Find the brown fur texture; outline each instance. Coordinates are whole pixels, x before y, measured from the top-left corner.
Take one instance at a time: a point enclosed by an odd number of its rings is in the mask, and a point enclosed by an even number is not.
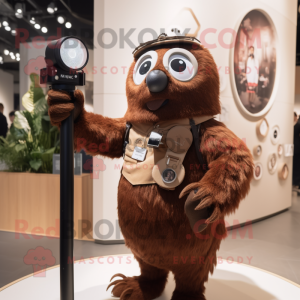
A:
[[[154,184],[150,185],[132,186],[122,175],[118,190],[118,208],[119,222],[126,244],[130,248],[140,265],[142,275],[132,278],[128,278],[121,274],[117,274],[120,278],[114,281],[109,287],[113,286],[112,294],[124,300],[150,300],[156,298],[163,292],[169,271],[174,273],[176,287],[171,300],[204,300],[205,283],[210,272],[212,273],[216,264],[216,253],[220,246],[221,240],[227,236],[224,221],[224,216],[235,211],[248,192],[253,174],[253,162],[249,149],[223,124],[212,119],[202,124],[201,129],[202,139],[200,149],[210,169],[206,173],[200,168],[194,145],[190,147],[183,162],[186,172],[184,180],[175,190],[165,190]],[[78,90],[76,94],[75,111],[79,112],[75,125],[75,138],[87,140],[88,144],[100,144],[109,141],[109,152],[104,152],[95,147],[96,151],[91,153],[113,157],[121,157],[126,121],[137,123],[150,122],[215,114],[220,113],[218,73],[213,59],[208,50],[201,47],[197,49],[186,47],[197,58],[201,71],[189,82],[180,82],[173,78],[164,68],[161,59],[167,48],[157,50],[159,59],[155,68],[165,72],[169,80],[168,85],[165,90],[159,93],[150,93],[145,82],[136,87],[132,78],[133,62],[128,75],[126,89],[128,104],[128,109],[123,119],[113,119],[86,112],[83,107],[83,96]],[[195,208],[199,210],[209,206],[214,213],[205,221],[208,225],[201,233],[194,232],[184,211],[184,206],[187,196],[191,192],[195,194],[193,200],[200,204]],[[49,114],[53,124],[59,126],[74,107],[65,93],[48,91]],[[149,111],[146,107],[146,102],[162,98],[169,99],[169,103],[156,111]]]

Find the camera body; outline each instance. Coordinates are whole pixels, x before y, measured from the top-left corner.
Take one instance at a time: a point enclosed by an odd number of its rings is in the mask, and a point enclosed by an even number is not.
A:
[[[47,66],[47,67],[40,70],[40,83],[42,84],[59,85],[64,84],[62,85],[82,86],[86,85],[85,84],[85,74],[83,70],[79,71],[74,70],[70,69],[68,72],[56,67],[52,66]]]

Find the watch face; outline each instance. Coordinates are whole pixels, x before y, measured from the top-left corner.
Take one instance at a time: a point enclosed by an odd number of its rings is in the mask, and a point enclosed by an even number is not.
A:
[[[165,183],[171,183],[175,181],[176,177],[176,172],[172,169],[170,168],[168,168],[164,170],[162,174],[162,178]]]

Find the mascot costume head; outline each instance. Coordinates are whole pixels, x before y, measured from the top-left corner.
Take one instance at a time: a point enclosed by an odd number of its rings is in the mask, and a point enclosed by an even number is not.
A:
[[[227,236],[224,221],[225,215],[234,212],[248,192],[253,174],[253,163],[251,155],[245,144],[220,122],[214,120],[214,115],[220,113],[218,70],[211,55],[196,38],[181,36],[170,37],[162,33],[158,39],[140,45],[134,52],[134,60],[129,71],[126,84],[128,108],[123,118],[114,119],[85,111],[83,94],[79,91],[75,92],[76,102],[72,103],[69,96],[66,92],[50,90],[48,94],[49,113],[52,124],[60,127],[62,121],[75,109],[74,136],[76,149],[83,145],[87,153],[114,158],[125,157],[118,189],[118,208],[119,222],[126,244],[131,250],[140,266],[141,274],[132,278],[118,273],[113,278],[120,277],[107,287],[113,287],[112,294],[124,300],[150,300],[159,297],[164,290],[169,272],[174,274],[176,286],[171,300],[205,300],[205,283],[216,264],[216,253],[220,246],[221,240]],[[100,147],[107,142],[108,147]]]

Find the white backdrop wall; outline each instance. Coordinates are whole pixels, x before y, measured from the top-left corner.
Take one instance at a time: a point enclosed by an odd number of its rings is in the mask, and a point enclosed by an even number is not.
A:
[[[135,28],[134,32],[130,35],[130,39],[137,47],[138,43],[138,35],[144,28],[151,28],[158,34],[162,28],[166,28],[174,24],[176,16],[183,8],[187,7],[192,9],[200,23],[201,27],[198,38],[204,29],[213,28],[217,30],[216,34],[207,34],[206,43],[216,43],[217,47],[211,51],[226,85],[220,96],[221,102],[229,108],[229,118],[225,123],[238,137],[246,139],[247,146],[251,149],[259,143],[263,146],[262,154],[258,161],[262,163],[264,171],[261,181],[252,181],[250,194],[242,202],[238,211],[227,218],[228,225],[234,225],[236,219],[240,223],[261,218],[288,208],[291,204],[291,183],[292,157],[281,158],[280,162],[286,162],[290,171],[288,179],[284,181],[280,181],[276,173],[272,175],[267,171],[267,159],[270,153],[277,151],[277,147],[271,143],[270,133],[265,139],[259,140],[256,134],[256,123],[260,118],[248,117],[238,108],[232,89],[230,74],[226,74],[225,68],[230,66],[231,49],[225,49],[218,44],[218,33],[225,28],[237,29],[239,24],[244,16],[253,9],[260,9],[266,11],[273,21],[277,35],[277,77],[274,89],[275,100],[273,106],[264,116],[267,120],[271,128],[275,125],[279,126],[281,131],[280,144],[292,144],[293,126],[292,114],[295,96],[295,60],[296,38],[297,0],[254,0],[250,1],[230,0],[220,0],[208,1],[202,0],[170,1],[152,0],[150,5],[138,0],[95,0],[95,8],[94,26],[95,42],[94,60],[96,72],[94,79],[94,108],[95,112],[111,117],[120,117],[124,115],[127,107],[125,91],[125,84],[128,68],[133,60],[132,49],[127,43],[123,44],[119,34],[123,29],[126,34],[130,29]],[[120,175],[118,165],[122,165],[122,159],[112,160],[104,158],[106,169],[94,183],[94,239],[99,240],[117,240],[121,238],[118,230],[114,230],[117,219],[117,188]],[[99,38],[106,44],[113,42],[112,35],[108,33],[104,34],[102,40],[99,34],[105,28],[111,29],[116,33],[117,41],[116,46],[102,48],[99,44]],[[144,34],[144,41],[152,39],[152,34]],[[225,35],[224,41],[229,44],[231,40],[230,35]]]
[[[0,70],[0,101],[4,106],[4,114],[7,119],[8,125],[9,127],[11,123],[9,119],[9,113],[14,110],[14,79],[12,74],[5,72],[2,70]]]

